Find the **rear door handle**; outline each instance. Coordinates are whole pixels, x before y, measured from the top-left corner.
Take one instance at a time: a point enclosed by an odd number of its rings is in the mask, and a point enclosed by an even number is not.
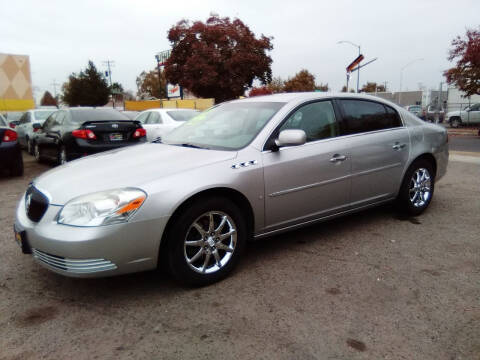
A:
[[[348,158],[345,155],[335,154],[329,161],[333,163],[335,163],[346,160]]]
[[[396,143],[391,147],[395,150],[400,150],[406,147],[406,144],[401,144],[397,142],[398,143]]]

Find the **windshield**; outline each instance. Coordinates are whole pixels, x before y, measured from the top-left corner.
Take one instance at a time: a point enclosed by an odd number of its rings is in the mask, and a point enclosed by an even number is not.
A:
[[[17,121],[22,117],[23,113],[24,112],[9,112],[6,114],[6,118],[9,122],[13,121]]]
[[[249,144],[257,135],[264,126],[284,104],[279,102],[239,102],[235,103],[227,103],[219,105],[199,114],[187,122],[163,137],[162,142],[174,145],[193,146],[205,148],[211,148],[229,150],[237,150]]]
[[[194,110],[183,110],[181,111],[167,111],[167,114],[172,118],[177,121],[187,121],[199,114],[199,112]]]
[[[53,110],[38,110],[34,112],[35,114],[35,120],[38,121],[42,121],[44,120],[51,114],[55,111],[57,110],[55,109],[51,109]]]

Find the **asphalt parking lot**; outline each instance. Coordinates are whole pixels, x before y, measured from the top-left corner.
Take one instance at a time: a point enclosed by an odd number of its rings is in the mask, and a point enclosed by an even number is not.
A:
[[[35,163],[31,157],[25,155],[25,175],[21,178],[0,177],[0,351],[0,359],[186,359],[480,359],[480,165],[473,163],[451,161],[445,178],[437,184],[433,201],[425,214],[415,218],[407,218],[399,215],[391,205],[382,207],[250,244],[245,257],[235,272],[223,282],[204,288],[189,289],[181,287],[158,271],[104,279],[69,279],[45,270],[21,253],[13,238],[12,228],[16,203],[31,179],[50,167]]]

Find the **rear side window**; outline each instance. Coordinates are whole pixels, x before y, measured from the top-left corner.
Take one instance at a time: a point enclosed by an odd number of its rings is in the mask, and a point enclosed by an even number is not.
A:
[[[118,111],[111,109],[71,109],[72,121],[79,123],[89,121],[115,121],[128,120],[130,119]]]
[[[396,111],[389,107],[382,104],[371,101],[355,100],[340,100],[339,102],[343,112],[346,130],[346,134],[351,134],[375,131],[402,126],[400,120]]]
[[[320,102],[311,103],[301,107],[293,113],[281,127],[279,130],[296,129],[304,130],[307,136],[307,142],[319,140],[338,136],[339,134],[338,124],[336,121],[334,110],[331,101],[322,101]]]
[[[152,112],[151,111],[150,116],[146,122],[146,124],[160,124],[162,123],[162,119],[160,114],[157,112]]]

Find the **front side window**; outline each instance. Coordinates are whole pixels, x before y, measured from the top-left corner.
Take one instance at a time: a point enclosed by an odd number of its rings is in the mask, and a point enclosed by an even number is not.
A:
[[[166,135],[162,138],[162,142],[173,145],[194,146],[205,148],[231,150],[237,150],[242,148],[249,144],[258,134],[265,125],[277,112],[286,103],[280,102],[258,102],[245,101],[221,104],[201,113]]]
[[[307,142],[319,140],[339,136],[339,129],[332,104],[330,101],[322,101],[305,105],[294,112],[280,128],[279,131],[290,129],[299,129],[305,131],[307,138]]]
[[[353,134],[387,129],[401,126],[400,120],[395,110],[382,104],[371,101],[357,100],[338,100],[342,109],[346,128],[346,134]]]

